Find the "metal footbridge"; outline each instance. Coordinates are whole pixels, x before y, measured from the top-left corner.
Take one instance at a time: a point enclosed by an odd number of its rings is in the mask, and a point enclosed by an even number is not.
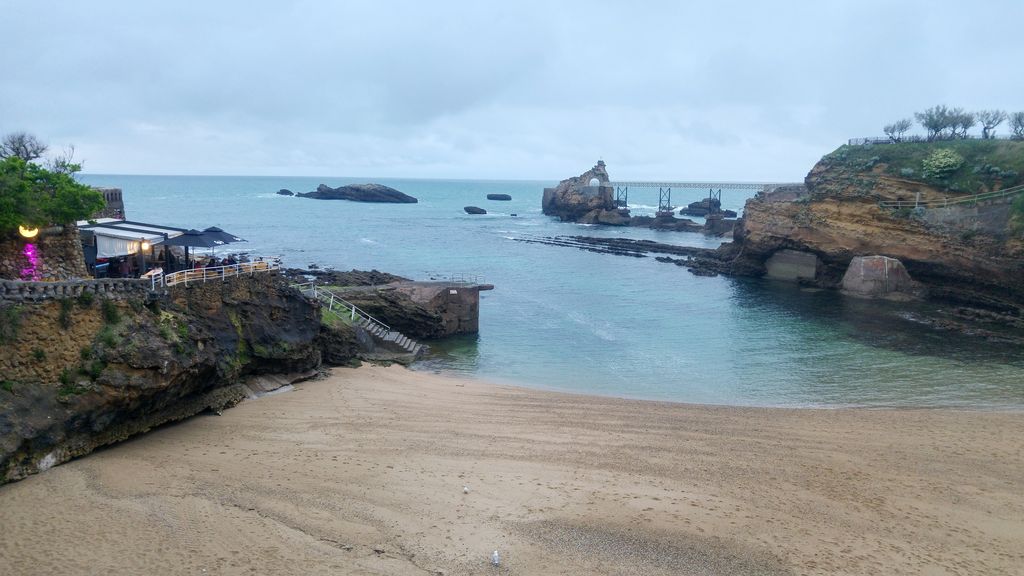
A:
[[[720,193],[722,189],[731,190],[743,190],[766,191],[780,186],[795,185],[802,185],[802,183],[760,182],[752,182],[748,181],[740,182],[690,181],[675,182],[657,181],[612,181],[602,183],[601,186],[615,187],[615,201],[617,206],[628,207],[628,193],[630,188],[657,188],[659,192],[659,212],[670,211],[674,208],[671,203],[671,192],[673,188],[680,190],[698,190],[709,189],[709,196],[716,190]]]

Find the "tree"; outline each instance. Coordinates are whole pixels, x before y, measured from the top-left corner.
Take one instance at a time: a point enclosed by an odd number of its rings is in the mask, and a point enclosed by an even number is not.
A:
[[[938,105],[919,113],[915,113],[915,117],[920,124],[927,130],[927,137],[929,141],[943,138],[946,130],[954,128],[954,123],[955,119],[952,112],[945,105]]]
[[[897,143],[902,141],[904,134],[913,126],[913,121],[909,119],[902,119],[887,125],[883,129],[885,134],[889,137],[892,142]]]
[[[6,135],[0,142],[0,160],[12,157],[20,158],[26,162],[31,162],[41,157],[47,151],[48,146],[39,141],[36,137],[25,132],[15,132]]]
[[[981,110],[976,113],[977,118],[982,127],[982,135],[983,139],[990,139],[994,137],[995,133],[994,131],[996,127],[1008,118],[1007,112],[999,110]]]
[[[54,160],[52,164],[56,169],[50,170],[34,162],[25,160],[21,154],[15,153],[3,157],[0,161],[0,234],[12,234],[20,226],[39,227],[51,224],[65,224],[89,217],[104,206],[104,199],[99,192],[75,180],[72,175],[80,170],[80,166],[72,162],[68,153]],[[46,146],[31,136],[21,133],[17,138],[5,137],[2,142],[34,143],[34,147],[26,148],[21,151],[45,150]]]
[[[951,111],[951,128],[950,138],[959,138],[966,139],[968,136],[968,131],[977,124],[977,120],[975,114],[966,112],[961,108],[957,108]]]
[[[1009,118],[1010,120],[1010,124],[1014,139],[1019,140],[1024,140],[1024,111],[1012,113]]]

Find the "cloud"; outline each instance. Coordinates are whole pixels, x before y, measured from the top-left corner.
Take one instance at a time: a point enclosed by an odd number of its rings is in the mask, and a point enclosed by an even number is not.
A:
[[[126,1],[80,2],[41,1],[7,6],[0,30],[6,45],[0,56],[6,79],[0,95],[0,131],[30,130],[58,147],[73,142],[91,172],[560,178],[586,168],[600,155],[617,174],[634,178],[712,178],[746,180],[799,180],[818,158],[851,137],[878,133],[881,125],[937,103],[974,108],[1020,108],[1014,24],[1024,13],[1018,2],[983,2],[967,7],[953,1],[756,3],[744,2],[519,2],[500,5],[475,2],[183,2],[155,5]]]

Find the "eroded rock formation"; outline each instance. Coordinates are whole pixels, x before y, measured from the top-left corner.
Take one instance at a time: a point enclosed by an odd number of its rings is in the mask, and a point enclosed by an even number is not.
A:
[[[542,210],[544,214],[554,216],[565,222],[576,222],[587,216],[594,221],[599,220],[602,212],[608,211],[617,212],[615,204],[614,190],[606,184],[610,181],[604,161],[599,161],[594,167],[578,176],[562,180],[555,188],[545,188],[542,200]]]
[[[987,231],[970,220],[960,227],[950,224],[956,220],[946,215],[941,223],[930,222],[926,212],[923,216],[908,210],[895,210],[880,207],[879,201],[918,199],[925,201],[944,198],[949,193],[921,182],[892,177],[883,173],[879,167],[867,172],[854,170],[846,165],[834,164],[827,156],[808,173],[804,188],[788,187],[760,194],[746,203],[743,216],[734,232],[734,242],[723,246],[718,254],[745,270],[766,270],[765,263],[780,250],[793,250],[811,255],[819,261],[816,276],[806,281],[823,287],[838,288],[851,261],[858,256],[881,255],[900,260],[911,277],[925,286],[932,297],[1019,315],[1024,307],[1024,245],[1005,229],[1008,201],[1003,203],[1001,232]],[[978,218],[976,208],[965,208],[971,218]]]
[[[337,199],[364,202],[389,203],[418,203],[417,199],[390,187],[378,184],[368,183],[342,186],[337,188],[332,188],[323,184],[319,185],[316,191],[305,193],[297,193],[296,196],[318,199],[333,200]]]

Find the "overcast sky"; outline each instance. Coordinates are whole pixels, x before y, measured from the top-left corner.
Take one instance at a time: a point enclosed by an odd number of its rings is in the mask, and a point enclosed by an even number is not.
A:
[[[800,180],[818,158],[854,136],[880,135],[882,125],[933,105],[1024,110],[1024,49],[1020,43],[1024,1],[857,1],[557,2],[226,1],[190,2],[0,0],[0,132],[28,130],[56,147],[73,144],[88,173],[361,176],[558,179],[581,172],[603,157],[614,179],[708,179],[784,181]]]

